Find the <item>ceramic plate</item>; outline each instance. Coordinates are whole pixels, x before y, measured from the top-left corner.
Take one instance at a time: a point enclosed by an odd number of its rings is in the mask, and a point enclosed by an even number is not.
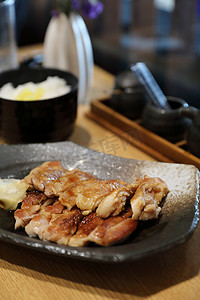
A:
[[[141,222],[136,230],[128,240],[122,244],[109,247],[91,246],[78,248],[58,245],[54,243],[41,241],[36,238],[31,238],[27,236],[23,230],[18,231],[14,231],[13,227],[14,223],[13,213],[2,210],[0,212],[0,239],[4,241],[13,243],[21,246],[72,258],[104,262],[115,262],[133,261],[168,249],[184,242],[191,236],[197,225],[199,217],[198,208],[199,172],[195,167],[190,165],[162,163],[127,159],[104,154],[77,145],[70,142],[64,142],[60,143],[38,144],[16,145],[4,145],[0,146],[0,178],[22,178],[29,173],[30,170],[43,162],[48,160],[60,160],[65,168],[78,168],[84,171],[91,172],[100,178],[109,179],[107,178],[120,179],[129,182],[133,181],[139,176],[146,174],[150,176],[158,176],[165,180],[169,188],[169,192],[162,204],[162,212],[158,220],[155,221]]]

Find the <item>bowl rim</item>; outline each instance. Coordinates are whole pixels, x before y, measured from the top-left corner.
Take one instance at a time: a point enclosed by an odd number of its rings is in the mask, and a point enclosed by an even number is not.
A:
[[[59,74],[67,75],[72,77],[77,82],[72,86],[71,84],[71,90],[68,92],[64,94],[46,99],[36,100],[23,100],[9,99],[1,97],[0,96],[0,100],[7,101],[23,103],[44,102],[44,101],[55,100],[55,102],[58,98],[63,97],[67,95],[73,94],[74,92],[78,91],[78,85],[79,81],[78,77],[74,74],[68,71],[58,69],[54,68],[38,67],[40,68],[26,67],[19,67],[19,68],[7,70],[0,73],[0,90],[4,84],[5,85],[6,83],[1,84],[1,78],[2,76],[16,73],[17,74],[24,71],[27,72],[27,71],[40,72],[46,70],[44,71],[53,72],[58,72],[58,75],[52,75],[53,76],[58,76],[59,78]],[[67,82],[65,78],[64,77],[60,77],[63,79]],[[12,81],[8,81],[7,83],[12,83]],[[47,75],[47,77],[50,76],[52,76],[51,75]]]
[[[173,96],[167,96],[167,98],[169,101],[170,102],[174,102],[180,105],[179,107],[170,109],[171,110],[166,110],[162,108],[157,107],[150,101],[148,101],[144,109],[143,114],[144,112],[149,115],[153,113],[154,115],[152,116],[156,116],[167,115],[165,116],[179,115],[180,108],[183,107],[188,107],[189,105],[187,101],[181,98]]]

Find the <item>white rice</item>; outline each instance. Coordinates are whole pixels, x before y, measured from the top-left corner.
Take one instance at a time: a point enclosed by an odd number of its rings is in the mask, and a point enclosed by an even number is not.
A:
[[[64,79],[60,78],[57,76],[49,76],[45,81],[38,83],[29,82],[21,85],[19,85],[15,88],[12,84],[13,83],[8,83],[4,85],[0,89],[0,97],[5,99],[12,100],[16,100],[19,94],[22,93],[24,89],[29,89],[34,94],[40,88],[44,89],[43,90],[43,95],[38,99],[31,99],[34,100],[42,100],[61,96],[71,91],[71,86],[67,85],[66,81]],[[19,99],[18,97],[18,100],[27,100],[25,99]]]

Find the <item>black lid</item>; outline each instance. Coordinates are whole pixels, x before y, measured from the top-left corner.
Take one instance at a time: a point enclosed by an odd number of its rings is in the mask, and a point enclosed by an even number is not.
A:
[[[115,79],[115,84],[117,88],[125,89],[128,88],[132,88],[141,87],[141,85],[136,75],[130,70],[126,70],[128,71],[123,71],[123,72],[118,74]]]

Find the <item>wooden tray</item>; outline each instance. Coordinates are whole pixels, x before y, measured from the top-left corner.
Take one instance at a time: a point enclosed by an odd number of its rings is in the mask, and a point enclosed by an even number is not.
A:
[[[200,170],[200,158],[197,157],[190,153],[187,147],[186,141],[182,140],[174,144],[146,129],[140,125],[140,120],[133,121],[127,118],[109,107],[109,98],[102,98],[91,102],[91,110],[87,114],[88,117],[92,119],[119,136],[130,143],[139,148],[153,157],[160,161],[167,162],[173,162],[190,164],[194,165]]]

